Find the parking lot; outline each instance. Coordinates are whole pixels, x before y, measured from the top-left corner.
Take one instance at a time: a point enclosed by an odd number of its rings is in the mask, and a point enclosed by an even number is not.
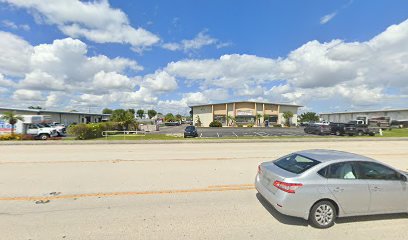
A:
[[[160,239],[311,239],[339,240],[350,239],[368,240],[387,239],[400,240],[407,239],[408,215],[402,214],[339,219],[334,227],[326,230],[320,230],[310,227],[306,221],[282,215],[260,198],[253,186],[258,164],[297,150],[323,148],[349,151],[375,158],[403,170],[408,170],[408,141],[354,141],[323,142],[295,142],[195,143],[171,144],[129,144],[101,145],[95,144],[81,145],[77,144],[63,145],[0,145],[0,225],[1,239]]]
[[[295,128],[280,128],[276,127],[272,128],[273,127],[267,128],[264,127],[260,128],[196,128],[200,138],[210,138],[233,137],[258,137],[281,136],[304,136],[309,135],[303,132],[303,127]],[[182,134],[184,130],[187,125],[183,125],[181,126],[169,126],[161,127],[159,132],[155,133],[166,134]]]

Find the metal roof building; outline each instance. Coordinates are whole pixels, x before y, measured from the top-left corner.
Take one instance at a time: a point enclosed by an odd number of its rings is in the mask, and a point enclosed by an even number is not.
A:
[[[92,113],[76,112],[60,111],[56,111],[40,109],[22,109],[16,108],[0,107],[0,115],[5,112],[9,112],[11,111],[18,115],[45,115],[50,116],[53,122],[58,122],[67,125],[74,123],[81,123],[100,122],[109,120],[111,114],[102,114]]]

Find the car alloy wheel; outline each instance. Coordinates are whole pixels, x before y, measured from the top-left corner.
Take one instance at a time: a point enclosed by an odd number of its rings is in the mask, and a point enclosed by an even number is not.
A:
[[[328,228],[334,225],[334,221],[336,217],[336,212],[335,208],[331,202],[327,201],[322,201],[313,206],[309,218],[313,226],[319,228]]]

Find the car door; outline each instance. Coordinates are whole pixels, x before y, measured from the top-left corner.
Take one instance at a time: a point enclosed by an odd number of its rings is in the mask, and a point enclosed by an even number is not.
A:
[[[408,207],[408,194],[406,177],[392,169],[379,163],[373,162],[358,162],[359,168],[362,178],[367,179],[369,186],[371,198],[369,212],[372,213],[406,212]]]
[[[38,127],[37,126],[33,124],[29,124],[27,127],[27,134],[33,135],[37,135],[38,131]]]
[[[363,179],[360,179],[357,173],[355,163],[353,162],[343,162],[339,163],[335,163],[328,166],[326,172],[327,182],[327,186],[329,190],[343,211],[345,215],[353,215],[364,214],[368,212],[370,200],[370,194],[367,181]]]

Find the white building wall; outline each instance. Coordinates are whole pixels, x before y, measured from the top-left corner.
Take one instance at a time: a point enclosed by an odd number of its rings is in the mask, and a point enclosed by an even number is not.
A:
[[[210,106],[203,106],[193,107],[193,118],[194,126],[195,124],[196,126],[198,117],[200,117],[199,118],[201,122],[201,127],[209,127],[209,125],[213,120],[212,105],[208,105]]]
[[[297,120],[298,114],[297,116],[298,107],[296,106],[283,106],[281,105],[279,109],[279,116],[278,123],[283,124],[285,124],[286,120],[283,116],[284,112],[288,112],[289,111],[293,113],[293,116],[290,121],[292,125],[297,125]]]
[[[354,120],[358,117],[365,117],[369,118],[382,117],[387,116],[391,118],[391,122],[393,120],[408,120],[408,110],[402,110],[398,111],[388,111],[370,112],[366,112],[344,113],[322,114],[320,116],[322,119],[327,121],[334,122],[341,122],[345,123],[349,121]]]

